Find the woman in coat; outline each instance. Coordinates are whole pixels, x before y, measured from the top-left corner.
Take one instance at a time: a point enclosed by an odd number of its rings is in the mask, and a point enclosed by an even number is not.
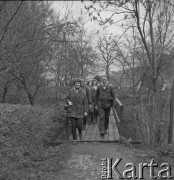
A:
[[[71,89],[69,91],[66,97],[66,99],[68,106],[67,116],[68,116],[71,122],[72,133],[73,139],[73,144],[76,144],[77,138],[76,132],[76,128],[78,129],[79,133],[79,139],[82,140],[82,131],[83,119],[86,115],[87,116],[88,109],[87,96],[85,92],[81,87],[81,80],[79,79],[75,79],[74,82],[74,87]]]
[[[89,117],[89,122],[92,124],[97,122],[98,112],[94,107],[95,107],[96,97],[97,85],[97,81],[98,80],[94,79],[90,81],[88,81],[88,86],[90,91],[92,103],[90,107],[89,108],[89,113],[88,111]]]

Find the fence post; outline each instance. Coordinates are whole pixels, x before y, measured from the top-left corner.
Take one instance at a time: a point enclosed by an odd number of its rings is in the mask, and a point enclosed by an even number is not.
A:
[[[172,89],[171,90],[170,105],[170,117],[169,122],[168,137],[168,144],[171,144],[173,141],[173,126],[174,112],[174,78],[173,80]]]

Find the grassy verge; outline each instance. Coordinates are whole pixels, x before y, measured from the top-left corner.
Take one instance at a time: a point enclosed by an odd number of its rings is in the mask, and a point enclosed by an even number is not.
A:
[[[46,146],[48,147],[43,146],[43,139],[50,139],[50,133],[52,138],[54,136],[56,131],[59,131],[63,123],[63,119],[59,117],[61,117],[62,111],[60,107],[54,108],[44,108],[36,106],[33,107],[29,106],[25,106],[4,104],[0,104],[0,163],[0,179],[14,179],[12,180],[21,179],[38,179],[38,178],[51,180],[56,179],[56,174],[62,167],[67,158],[70,153],[70,149],[66,144],[62,144],[59,146],[54,147]]]
[[[136,158],[142,163],[148,163],[153,159],[156,164],[157,162],[159,166],[163,163],[167,163],[171,166],[174,167],[174,144],[170,144],[166,146],[154,147],[149,148],[145,147],[144,147],[140,144],[132,144],[126,139],[122,137],[119,143],[124,146],[129,148]]]

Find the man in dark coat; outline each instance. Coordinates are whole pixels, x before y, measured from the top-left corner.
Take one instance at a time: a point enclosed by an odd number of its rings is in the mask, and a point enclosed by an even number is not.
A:
[[[108,84],[107,78],[105,77],[106,76],[102,77],[102,82],[98,87],[96,93],[96,104],[95,108],[98,109],[99,117],[99,130],[102,137],[107,133],[108,126],[109,122],[109,118],[110,112],[111,107],[115,105],[115,94],[112,85]]]
[[[69,91],[66,97],[66,99],[68,106],[68,111],[67,115],[69,118],[71,122],[72,132],[73,140],[73,144],[76,144],[77,137],[76,132],[76,128],[77,128],[79,132],[79,137],[81,141],[82,139],[82,127],[83,119],[86,115],[87,117],[88,107],[87,98],[86,94],[82,88],[81,87],[81,79],[75,79],[74,82],[74,87],[71,89]]]

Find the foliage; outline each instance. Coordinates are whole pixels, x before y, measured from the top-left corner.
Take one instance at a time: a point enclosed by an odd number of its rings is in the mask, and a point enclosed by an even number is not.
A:
[[[163,0],[159,1],[114,1],[93,1],[93,4],[85,7],[90,16],[93,20],[98,22],[100,26],[106,27],[110,27],[114,25],[122,30],[116,37],[115,40],[118,46],[115,48],[118,52],[116,57],[117,64],[120,63],[123,74],[121,78],[125,75],[132,80],[133,94],[135,97],[135,90],[137,83],[137,81],[140,82],[138,90],[141,90],[141,85],[142,87],[144,81],[149,80],[148,88],[155,92],[158,90],[158,80],[159,82],[161,77],[164,82],[163,77],[166,71],[165,67],[169,65],[170,66],[172,62],[172,56],[174,36],[173,29],[173,23],[174,13],[173,9],[174,5],[172,0],[167,1]],[[109,11],[108,18],[102,15],[105,11]],[[139,65],[140,71],[136,72],[135,69]]]
[[[157,151],[159,156],[169,156],[174,159],[174,145],[172,144],[169,145],[160,147],[157,149]]]
[[[125,138],[121,136],[120,136],[119,140],[119,144],[123,145],[131,149],[134,149],[134,146]]]
[[[147,147],[142,149],[142,147],[137,147],[133,149],[134,154],[139,158],[144,159],[145,162],[148,162],[152,160],[153,159],[156,163],[160,164],[165,162],[170,164],[173,168],[174,160],[174,145],[172,144],[168,145],[164,145],[154,148],[155,147],[151,148],[147,148]]]
[[[159,92],[159,93],[155,95],[151,94],[147,97],[148,99],[141,100],[141,103],[134,108],[134,112],[136,121],[136,127],[140,135],[140,136],[143,146],[150,146],[148,147],[155,146],[159,146],[164,145],[164,147],[167,143],[168,137],[169,117],[169,98],[168,94],[165,94],[165,92]]]
[[[51,7],[51,2],[43,1],[19,1],[15,2],[11,1],[0,1],[0,25],[1,23],[0,32],[0,82],[2,85],[0,89],[0,101],[3,102],[31,104],[32,105],[38,104],[39,99],[41,99],[40,93],[42,90],[42,95],[45,96],[43,89],[52,86],[55,90],[55,97],[56,101],[60,99],[62,94],[61,89],[77,74],[87,77],[92,70],[96,56],[94,49],[91,42],[92,37],[86,33],[84,20],[81,16],[79,17],[72,18],[72,13],[67,12],[62,17],[61,14],[56,14]]]
[[[0,168],[0,172],[1,176],[8,176],[8,179],[27,179],[31,174],[31,172],[36,176],[40,176],[46,178],[49,172],[54,171],[58,171],[61,166],[61,162],[65,160],[65,156],[66,146],[63,145],[59,147],[51,147],[45,148],[43,145],[43,140],[52,126],[57,126],[57,132],[62,125],[63,121],[59,118],[61,113],[60,109],[25,106],[15,105],[1,104],[0,107],[1,111],[0,124],[0,159],[1,163]]]
[[[111,66],[113,66],[116,55],[116,41],[115,43],[113,39],[111,39],[111,35],[109,38],[105,36],[104,35],[101,39],[100,37],[97,43],[97,48],[101,57],[102,66],[103,66],[106,76],[107,74],[107,78],[109,81],[110,77],[110,70]]]

